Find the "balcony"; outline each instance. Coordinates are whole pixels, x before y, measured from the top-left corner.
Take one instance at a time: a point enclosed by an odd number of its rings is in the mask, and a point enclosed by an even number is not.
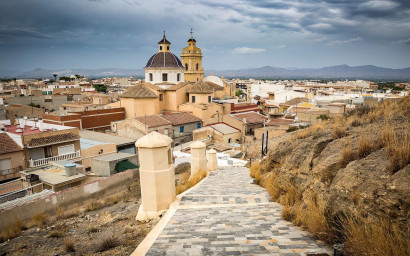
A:
[[[57,161],[68,160],[82,157],[80,151],[76,151],[76,152],[69,153],[51,157],[40,159],[34,160],[30,159],[30,167],[37,167],[46,165],[50,162],[55,162]]]

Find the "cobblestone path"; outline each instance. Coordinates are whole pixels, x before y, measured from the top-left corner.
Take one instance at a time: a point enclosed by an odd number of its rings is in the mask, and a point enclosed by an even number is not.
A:
[[[253,184],[253,180],[249,175],[249,169],[242,167],[231,167],[229,168],[222,168],[210,173],[208,179],[183,196],[177,210],[148,251],[146,255],[279,255],[305,255],[311,253],[327,253],[331,256],[331,249],[322,242],[315,239],[308,233],[282,219],[280,205],[270,200],[269,196],[265,189]]]

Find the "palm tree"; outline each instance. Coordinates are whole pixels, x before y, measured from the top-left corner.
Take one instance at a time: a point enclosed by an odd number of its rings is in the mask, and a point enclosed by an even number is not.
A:
[[[57,82],[57,74],[53,74],[55,82]]]

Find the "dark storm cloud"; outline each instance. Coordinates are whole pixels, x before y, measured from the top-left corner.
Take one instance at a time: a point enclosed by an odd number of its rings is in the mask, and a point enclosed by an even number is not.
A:
[[[116,63],[132,63],[134,58],[144,58],[151,55],[162,32],[165,28],[175,49],[180,49],[186,41],[173,39],[188,37],[191,26],[201,35],[201,46],[210,49],[216,47],[221,52],[232,52],[232,48],[246,49],[255,53],[263,51],[252,51],[252,49],[266,49],[264,53],[267,57],[270,53],[267,49],[286,49],[291,47],[278,47],[282,45],[295,45],[303,50],[306,42],[314,42],[316,49],[323,47],[334,48],[343,44],[352,46],[370,42],[390,50],[397,46],[408,47],[408,36],[410,32],[410,0],[371,0],[367,1],[341,0],[216,0],[154,0],[150,1],[128,0],[67,0],[63,1],[47,0],[15,0],[0,2],[0,54],[13,56],[15,62],[28,58],[30,52],[35,57],[46,55],[52,49],[76,63],[74,57],[67,53],[71,51],[86,59],[83,63],[94,64],[90,60],[97,57],[102,59],[101,50],[112,54],[107,62],[106,66],[112,66],[111,61],[117,57]],[[7,64],[3,62],[0,66],[4,68]],[[17,52],[13,55],[11,49]]]

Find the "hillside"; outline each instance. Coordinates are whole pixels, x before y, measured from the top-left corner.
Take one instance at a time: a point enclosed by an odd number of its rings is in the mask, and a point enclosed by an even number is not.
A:
[[[359,66],[338,65],[334,66],[315,69],[290,69],[268,66],[258,68],[254,68],[234,70],[206,70],[206,75],[215,74],[213,75],[237,78],[238,77],[280,79],[353,79],[386,80],[410,80],[410,68],[396,69],[386,68],[369,65]],[[54,73],[60,76],[68,76],[78,74],[91,77],[133,76],[140,77],[144,77],[144,69],[138,69],[111,68],[93,69],[62,69],[48,70],[39,68],[31,71],[22,72],[7,70],[0,70],[0,77],[35,78],[52,78]]]
[[[259,163],[252,164],[251,175],[268,190],[274,200],[283,205],[283,217],[307,229],[320,238],[330,243],[344,243],[346,255],[409,255],[410,251],[409,233],[410,185],[410,96],[400,100],[385,102],[374,108],[364,106],[342,117],[323,122],[306,129],[298,131],[292,136],[270,148],[269,155]]]

